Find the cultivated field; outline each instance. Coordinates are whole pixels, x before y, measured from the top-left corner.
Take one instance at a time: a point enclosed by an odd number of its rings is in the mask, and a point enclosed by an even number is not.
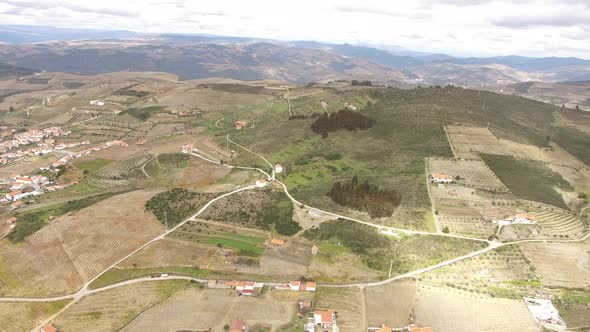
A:
[[[368,287],[364,289],[365,295],[366,311],[368,326],[373,327],[378,327],[384,324],[393,327],[402,327],[408,325],[411,312],[414,304],[416,293],[416,285],[414,280],[405,280],[375,287]]]
[[[478,159],[476,160],[461,160],[434,158],[428,158],[428,167],[429,173],[444,173],[452,177],[460,176],[458,183],[462,185],[478,189],[482,189],[492,191],[505,192],[509,192],[508,189],[489,168],[484,162]]]
[[[275,298],[271,292],[259,297],[238,296],[232,289],[201,289],[192,287],[179,292],[162,303],[144,312],[121,331],[156,331],[203,330],[222,331],[225,324],[229,324],[233,319],[243,319],[251,326],[258,323],[266,323],[276,328],[290,321],[295,314],[296,302],[290,302]]]
[[[125,326],[143,312],[165,300],[177,292],[190,286],[187,280],[171,280],[169,281],[158,281],[146,282],[120,287],[90,295],[83,298],[55,318],[54,325],[61,331],[70,331],[74,332],[81,331],[117,331]]]
[[[587,241],[579,243],[563,244],[544,244],[538,243],[522,244],[521,247],[524,254],[532,263],[543,285],[551,287],[582,288],[590,288],[590,241]]]
[[[0,303],[0,326],[3,331],[28,331],[32,329],[43,321],[57,312],[68,302],[66,301],[57,301],[59,302],[37,303],[10,303],[6,302]]]
[[[163,227],[151,214],[144,211],[144,202],[157,192],[151,191],[135,191],[110,198],[74,213],[56,219],[42,229],[26,239],[24,243],[13,244],[6,240],[0,241],[0,278],[1,282],[0,295],[52,295],[63,294],[75,290],[85,281],[89,279],[119,258],[155,237],[163,231]]]
[[[535,209],[530,210],[530,213],[538,219],[537,225],[512,225],[503,227],[500,238],[508,240],[533,238],[540,239],[575,239],[580,238],[587,234],[588,228],[579,217],[571,213],[555,209],[538,209],[539,206]]]
[[[419,287],[414,308],[414,318],[416,323],[422,326],[431,326],[434,331],[449,331],[460,332],[483,331],[531,331],[541,331],[530,314],[523,300],[493,299],[488,298],[484,299],[457,294],[449,290],[427,287]]]
[[[319,287],[317,291],[315,305],[317,309],[332,309],[336,311],[337,321],[338,326],[342,332],[349,332],[366,331],[366,318],[363,306],[363,296],[359,288],[323,288]]]
[[[436,270],[431,271],[420,276],[420,284],[442,287],[467,296],[474,296],[488,298],[492,296],[518,298],[518,293],[509,291],[503,293],[503,289],[510,289],[514,285],[538,285],[538,279],[534,268],[530,263],[519,246],[513,245],[493,250],[473,258],[452,264]]]

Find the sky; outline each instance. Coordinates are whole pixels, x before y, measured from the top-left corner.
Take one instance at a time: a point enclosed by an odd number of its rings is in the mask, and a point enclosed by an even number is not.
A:
[[[283,40],[312,40],[339,43],[386,45],[398,45],[411,50],[466,56],[524,55],[529,56],[572,56],[590,59],[590,0],[340,0],[300,0],[296,1],[258,0],[192,0],[103,0],[99,1],[77,0],[1,0],[0,5],[0,20],[1,24],[45,25],[68,28],[118,29],[154,33],[188,33],[267,38]]]

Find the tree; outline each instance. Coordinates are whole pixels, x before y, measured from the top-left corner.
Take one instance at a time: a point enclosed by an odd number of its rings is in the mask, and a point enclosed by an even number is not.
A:
[[[445,226],[442,231],[444,233],[449,233],[450,231],[449,227],[447,226]]]
[[[84,175],[86,175],[90,172],[89,171],[88,169],[84,169],[83,172]]]

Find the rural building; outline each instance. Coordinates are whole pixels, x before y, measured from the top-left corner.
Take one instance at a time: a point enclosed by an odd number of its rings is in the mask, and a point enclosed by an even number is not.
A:
[[[317,283],[314,281],[309,281],[305,282],[299,281],[292,281],[287,284],[276,285],[274,289],[281,290],[302,291],[307,291],[312,292],[316,291],[317,287]]]
[[[368,332],[392,332],[393,330],[392,328],[384,324],[382,324],[381,327],[370,327],[368,328]]]
[[[274,170],[276,174],[281,173],[285,170],[284,169],[283,165],[279,164],[275,164],[277,165],[274,165]]]
[[[451,183],[453,182],[453,178],[448,175],[444,173],[434,173],[432,175],[431,174],[432,182],[437,183]]]
[[[284,246],[285,242],[285,241],[281,239],[273,238],[270,243],[271,245],[278,246]]]
[[[41,328],[40,332],[58,332],[58,331],[53,325],[49,324],[48,324]]]
[[[315,245],[313,245],[311,249],[311,253],[314,255],[317,255],[319,252],[319,247]]]
[[[552,304],[551,300],[547,299],[523,298],[529,310],[537,322],[543,325],[558,326],[565,331],[566,324],[560,316],[558,311]]]
[[[309,281],[305,283],[305,290],[308,291],[312,292],[316,291],[317,285],[317,283],[313,281]]]
[[[260,179],[256,181],[256,187],[261,188],[265,187],[268,183],[266,179]]]
[[[233,320],[229,325],[229,332],[241,332],[248,331],[247,325],[246,325],[245,321],[241,320]]]
[[[17,218],[16,217],[12,217],[6,220],[7,225],[8,224],[15,224],[17,222]]]
[[[514,224],[536,224],[537,222],[537,218],[532,215],[524,213],[520,213],[513,216],[508,217],[498,221],[498,225],[502,226]]]
[[[263,286],[264,288],[264,283],[255,282],[251,281],[238,281],[236,282],[235,283],[235,290],[239,292],[241,295],[250,296],[257,296],[261,293]]]
[[[303,316],[310,312],[312,307],[312,301],[308,299],[300,299],[298,302],[298,314],[301,316]]]
[[[355,107],[355,106],[348,103],[344,103],[345,108],[348,110],[353,111],[357,111],[357,107]]]
[[[432,328],[428,327],[419,327],[414,324],[412,324],[408,326],[408,331],[411,332],[433,332]]]
[[[103,101],[99,100],[91,100],[89,103],[90,105],[95,106],[104,106],[105,103]]]
[[[320,326],[325,328],[327,327],[331,327],[336,325],[336,318],[335,311],[330,309],[324,310],[319,309],[314,311],[314,323],[316,326]]]
[[[11,206],[12,209],[16,209],[21,207],[25,204],[24,203],[23,201],[16,201],[12,203]]]
[[[192,152],[194,147],[193,144],[187,144],[182,146],[182,153],[188,153]]]
[[[235,128],[238,130],[245,129],[248,123],[247,121],[242,120],[238,120],[234,122]]]

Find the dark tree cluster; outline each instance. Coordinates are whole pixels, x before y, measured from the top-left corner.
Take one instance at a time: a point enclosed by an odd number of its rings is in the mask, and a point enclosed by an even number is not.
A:
[[[381,189],[374,185],[369,184],[367,180],[359,182],[358,177],[354,176],[349,183],[338,182],[334,183],[328,195],[333,201],[341,205],[349,207],[358,210],[368,212],[372,218],[377,218],[388,217],[392,215],[396,207],[400,206],[402,199],[402,195],[396,191],[390,191]]]
[[[351,83],[352,86],[372,86],[372,82],[369,80],[361,80],[363,81],[356,80],[352,80]]]
[[[373,127],[373,121],[371,118],[367,117],[360,113],[347,110],[341,110],[333,114],[329,114],[323,113],[312,123],[311,128],[315,133],[321,134],[323,138],[327,137],[329,132],[333,132],[341,129],[345,129],[350,131],[357,130],[366,130]]]
[[[161,223],[165,225],[168,224],[168,227],[173,227],[197,211],[209,200],[215,197],[215,194],[205,193],[199,193],[180,188],[176,188],[169,191],[157,194],[145,203],[146,210],[152,212]]]

